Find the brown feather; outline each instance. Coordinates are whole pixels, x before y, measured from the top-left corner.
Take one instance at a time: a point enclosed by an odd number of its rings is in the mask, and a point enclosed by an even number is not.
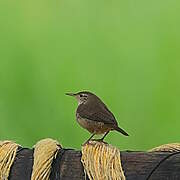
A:
[[[113,126],[117,126],[117,122],[113,114],[112,113],[102,101],[96,96],[92,97],[87,102],[87,103],[79,105],[76,112],[82,117],[80,118],[85,118],[94,121],[103,122],[104,124],[108,124]]]

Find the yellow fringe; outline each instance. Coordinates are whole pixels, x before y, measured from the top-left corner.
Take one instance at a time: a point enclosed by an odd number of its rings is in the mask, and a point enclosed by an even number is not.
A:
[[[8,176],[9,176],[10,169],[14,161],[16,154],[17,148],[18,150],[18,145],[16,143],[9,141],[0,141],[0,180],[8,180]]]
[[[157,152],[161,151],[166,152],[176,152],[180,151],[180,143],[173,143],[169,144],[165,144],[154,148],[148,151],[151,152]]]
[[[103,142],[90,141],[89,143],[85,144],[82,148],[82,156],[81,160],[83,164],[85,170],[90,180],[125,180],[125,178],[123,170],[121,165],[120,152],[117,148],[107,144],[101,143]]]
[[[121,164],[120,151],[116,147],[100,142],[95,141],[91,141],[82,147],[82,155],[81,160],[83,164],[85,172],[88,176],[90,180],[126,180]],[[33,169],[32,173],[31,180],[48,180],[51,172],[51,166],[54,158],[56,158],[58,152],[61,148],[60,144],[56,141],[49,138],[48,139],[44,139],[40,141],[35,145],[34,154],[34,160]],[[19,145],[13,142],[9,141],[0,141],[0,180],[8,180],[9,172],[10,174],[10,169],[15,159],[16,153]],[[180,151],[180,143],[173,143],[169,144],[165,144],[154,148],[147,152],[176,152]]]
[[[34,154],[34,160],[33,169],[32,173],[31,180],[49,180],[49,178],[51,171],[51,167],[54,157],[55,159],[58,152],[58,151],[61,147],[58,142],[52,139],[48,138],[49,139],[44,139],[36,143],[38,144],[35,145]]]

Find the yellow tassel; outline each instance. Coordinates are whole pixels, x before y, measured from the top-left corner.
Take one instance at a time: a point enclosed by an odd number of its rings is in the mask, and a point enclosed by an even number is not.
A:
[[[120,152],[117,148],[110,145],[105,144],[105,143],[93,141],[88,142],[90,143],[85,144],[82,148],[82,156],[81,160],[85,169],[85,171],[87,174],[90,180],[125,180],[125,178],[123,170],[121,165]]]
[[[48,138],[49,139],[44,139],[36,143],[38,144],[35,145],[34,154],[34,160],[33,169],[32,173],[31,180],[41,180],[41,179],[45,180],[49,180],[49,178],[51,171],[51,167],[54,157],[55,159],[58,152],[58,151],[61,147],[57,141],[53,140]]]
[[[19,146],[15,143],[10,141],[0,141],[0,180],[8,180],[8,176],[9,176],[10,169],[14,161],[18,147]]]
[[[157,152],[161,151],[166,152],[176,152],[180,151],[180,143],[173,143],[169,144],[165,144],[154,148],[148,151],[151,152]]]

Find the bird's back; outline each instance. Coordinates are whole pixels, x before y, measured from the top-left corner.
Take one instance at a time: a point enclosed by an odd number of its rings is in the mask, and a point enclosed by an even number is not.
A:
[[[76,112],[83,118],[85,118],[93,121],[102,122],[105,124],[109,125],[113,127],[113,126],[117,126],[117,122],[113,114],[112,113],[102,101],[101,99],[94,95],[95,96],[91,98],[84,104],[80,104],[78,107]]]

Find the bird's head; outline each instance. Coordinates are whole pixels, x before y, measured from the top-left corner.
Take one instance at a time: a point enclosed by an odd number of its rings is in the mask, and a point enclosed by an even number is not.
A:
[[[92,93],[87,91],[81,91],[83,92],[73,93],[66,93],[66,95],[72,96],[76,98],[78,102],[79,106],[81,104],[84,104],[89,101],[91,97],[96,96]]]

